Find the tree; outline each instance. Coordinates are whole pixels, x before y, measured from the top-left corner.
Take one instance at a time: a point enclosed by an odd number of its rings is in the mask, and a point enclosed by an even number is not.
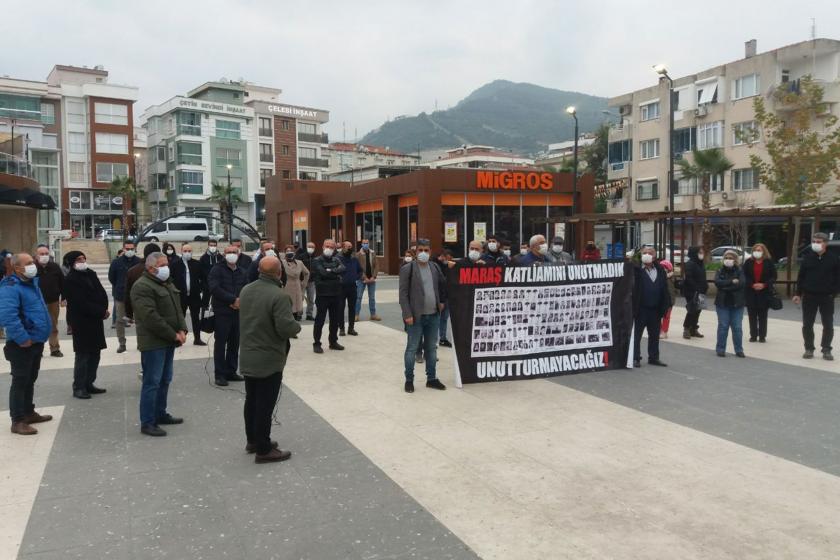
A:
[[[682,178],[696,180],[701,186],[701,207],[707,211],[711,208],[710,196],[711,188],[711,182],[719,177],[721,181],[720,189],[723,190],[723,178],[726,171],[730,170],[733,166],[732,162],[726,158],[722,150],[716,148],[705,150],[693,149],[692,154],[693,163],[683,158],[676,162],[680,168],[680,174]],[[705,254],[710,255],[712,239],[711,233],[712,229],[709,216],[705,216],[703,223],[703,246]]]
[[[798,81],[783,83],[772,93],[771,98],[775,103],[775,111],[770,110],[761,96],[756,97],[754,101],[755,120],[760,129],[767,155],[767,159],[757,154],[750,154],[751,165],[757,171],[759,179],[775,196],[776,203],[793,204],[799,211],[803,205],[820,201],[820,191],[833,175],[840,180],[840,128],[837,117],[828,112],[828,106],[823,100],[824,89],[807,74]],[[802,219],[798,215],[794,221],[793,251],[798,249]],[[741,133],[742,140],[754,147],[759,136],[757,132]]]
[[[129,203],[135,210],[135,215],[138,210],[138,201],[144,199],[146,194],[141,185],[136,184],[132,177],[122,177],[118,176],[112,181],[108,191],[110,195],[122,197],[122,231],[123,241],[125,241],[128,233],[128,219]]]
[[[608,137],[610,128],[608,124],[604,123],[595,131],[595,141],[584,149],[583,157],[583,161],[588,172],[594,176],[595,180],[595,184],[605,184],[607,180],[607,172],[605,164],[608,156]]]
[[[237,203],[243,202],[238,193],[238,188],[217,182],[212,182],[212,188],[213,194],[206,199],[209,201],[218,203],[219,210],[224,222],[224,233],[225,237],[229,242],[231,239],[231,234],[232,216]],[[228,206],[230,200],[231,207]]]

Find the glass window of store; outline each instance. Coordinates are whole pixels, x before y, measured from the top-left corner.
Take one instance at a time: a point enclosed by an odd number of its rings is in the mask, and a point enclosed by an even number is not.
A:
[[[523,242],[528,243],[531,237],[538,234],[549,237],[548,224],[547,201],[546,195],[523,195],[522,200],[522,236]]]
[[[488,234],[492,233],[491,229],[493,225],[493,194],[473,194],[471,193],[466,195],[467,209],[467,228],[466,233],[467,237],[466,242],[474,240],[484,242]]]
[[[375,201],[371,202],[361,203],[356,204],[356,211],[355,215],[356,221],[356,236],[355,243],[365,238],[369,240],[371,248],[377,256],[384,256],[383,212],[383,205],[381,201]]]
[[[466,222],[465,197],[464,193],[444,193],[441,197],[443,229],[444,237],[443,248],[450,250],[455,258],[462,258],[465,254],[465,226]]]
[[[520,230],[521,216],[521,195],[517,194],[494,194],[494,223],[492,231],[488,232],[496,235],[505,242],[509,242],[513,250],[516,250],[521,242]]]
[[[399,237],[399,253],[398,257],[401,258],[406,250],[411,246],[416,244],[418,227],[418,200],[416,196],[401,196],[398,202],[399,206],[398,218]],[[435,252],[438,252],[436,247]]]
[[[340,207],[330,208],[330,237],[338,243],[342,242],[344,238],[343,232],[344,218],[342,209]]]
[[[300,247],[305,247],[309,239],[308,236],[308,212],[304,210],[305,211],[292,211],[293,242]],[[315,239],[316,246],[320,245],[321,241]]]

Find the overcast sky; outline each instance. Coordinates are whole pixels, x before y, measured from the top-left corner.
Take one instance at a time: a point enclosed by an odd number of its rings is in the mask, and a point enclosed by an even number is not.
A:
[[[761,52],[810,38],[811,17],[816,18],[818,36],[840,39],[840,11],[835,0],[796,0],[669,2],[642,0],[570,2],[558,0],[408,1],[342,1],[294,2],[282,0],[145,0],[141,3],[117,0],[41,0],[7,17],[0,53],[0,74],[43,81],[54,64],[105,65],[113,82],[140,86],[137,116],[146,108],[210,80],[226,77],[282,88],[282,101],[330,110],[329,130],[332,140],[342,140],[344,122],[348,141],[396,116],[452,106],[482,84],[499,78],[606,96],[615,95],[654,83],[653,64],[665,62],[675,77],[743,57],[743,42],[754,37]]]

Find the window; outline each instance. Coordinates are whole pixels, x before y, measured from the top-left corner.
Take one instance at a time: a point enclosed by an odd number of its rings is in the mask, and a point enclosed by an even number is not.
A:
[[[739,191],[756,190],[759,188],[758,175],[753,168],[746,168],[744,169],[736,169],[732,171],[733,191]]]
[[[309,134],[316,135],[316,125],[311,123],[298,122],[297,129],[299,133]]]
[[[78,101],[66,101],[67,117],[67,122],[70,124],[84,124],[85,111],[83,103]]]
[[[95,136],[97,153],[124,154],[128,154],[128,137],[126,134],[96,133]]]
[[[176,114],[177,130],[177,134],[184,135],[201,136],[201,114],[193,111],[178,111]]]
[[[285,179],[290,179],[290,171],[288,170],[282,170],[282,178]]]
[[[198,165],[202,165],[202,147],[200,143],[192,142],[179,142],[176,144],[177,154],[177,164]]]
[[[737,123],[733,125],[733,145],[743,145],[755,142],[759,139],[759,131],[755,121],[748,121],[750,122]]]
[[[715,122],[702,124],[697,126],[697,149],[702,150],[713,148],[718,148],[723,146],[723,121],[717,121]]]
[[[161,190],[165,190],[168,185],[167,178],[169,177],[165,174],[155,174],[155,185],[157,189]]]
[[[649,103],[640,106],[641,115],[639,120],[644,121],[655,119],[660,116],[660,105],[658,101]]]
[[[75,209],[88,210],[92,208],[92,192],[88,191],[70,191],[69,201],[71,209]]]
[[[356,220],[355,220],[357,231],[361,232],[359,239],[369,239],[371,247],[370,248],[373,253],[379,256],[384,256],[383,225],[383,210],[374,210],[355,214]]]
[[[69,162],[69,178],[70,182],[79,183],[88,183],[87,170],[87,164],[83,162]]]
[[[288,145],[282,145],[281,148],[281,155],[286,156],[288,156],[290,151]]]
[[[640,141],[640,158],[643,160],[647,159],[651,159],[659,157],[659,139],[651,139],[653,140]]]
[[[303,147],[299,147],[298,150],[300,158],[308,158],[315,159],[317,156],[317,151],[315,148]]]
[[[70,153],[80,154],[84,154],[87,152],[87,148],[85,140],[85,133],[68,132],[68,148]]]
[[[51,187],[56,187],[59,185],[58,174],[58,157],[57,153],[32,151],[33,178],[38,182],[40,187],[44,188]]]
[[[632,160],[631,148],[632,146],[630,139],[621,141],[610,143],[608,149],[608,160],[610,165],[621,164]]]
[[[235,139],[240,139],[240,123],[230,121],[216,120],[216,137],[220,138]]]
[[[182,170],[177,172],[178,182],[178,191],[182,194],[203,194],[203,173],[199,171],[186,171]]]
[[[693,178],[679,178],[677,181],[677,190],[675,194],[679,196],[686,196],[693,195],[697,193],[697,180]]]
[[[697,87],[698,105],[717,103],[717,81],[699,85]]]
[[[161,146],[157,146],[157,161],[166,161],[166,147],[162,145]]]
[[[282,119],[281,122],[281,128],[284,130],[289,130],[290,128],[290,121],[286,119]]]
[[[259,148],[260,146],[260,151],[259,156],[261,162],[272,162],[273,160],[272,145],[270,144],[260,143]]]
[[[758,95],[759,83],[759,78],[758,74],[752,74],[733,80],[732,93],[733,100],[741,99],[747,97]]]
[[[55,108],[54,104],[50,103],[41,103],[40,107],[41,111],[41,123],[48,125],[55,125]]]
[[[119,177],[128,177],[128,164],[120,163],[96,163],[96,182],[105,183],[109,183]]]
[[[692,151],[696,146],[696,129],[693,127],[679,129],[674,131],[673,146],[673,151],[675,159],[684,153]]]
[[[259,117],[259,135],[268,137],[272,136],[272,121],[271,117]]]
[[[260,169],[260,186],[265,188],[268,179],[273,175],[273,171],[270,169]]]
[[[175,148],[174,144],[168,144],[168,151],[167,149],[168,155],[168,161],[170,162],[174,162],[175,160]]]
[[[101,124],[128,125],[128,109],[127,105],[95,102],[95,122]]]
[[[659,198],[658,189],[658,180],[652,180],[650,181],[640,181],[637,185],[637,193],[636,200],[642,201],[645,200],[654,200]]]
[[[724,187],[723,182],[723,174],[718,174],[709,177],[708,182],[709,180],[709,192],[722,192]]]
[[[36,120],[40,120],[41,116],[40,111],[41,105],[38,97],[23,96],[7,94],[0,94],[0,116],[10,118]]]
[[[302,180],[317,180],[317,173],[315,172],[311,172],[301,171],[299,174],[299,179]]]
[[[236,168],[240,167],[240,155],[241,153],[239,149],[221,148],[216,148],[216,165],[220,167],[225,167],[229,164]]]

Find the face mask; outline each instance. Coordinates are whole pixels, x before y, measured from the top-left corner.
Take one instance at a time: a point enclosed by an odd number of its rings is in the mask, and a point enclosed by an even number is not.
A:
[[[419,252],[417,256],[418,261],[423,263],[427,263],[429,261],[430,255],[428,252]]]
[[[699,253],[698,256],[698,260],[704,260],[705,255],[703,253]]]
[[[734,267],[735,261],[732,259],[724,259],[723,262],[724,266],[730,268]]]
[[[368,250],[369,248],[369,244],[367,243],[363,243],[361,246],[363,250]]]
[[[274,257],[278,256],[277,255],[276,252],[272,249],[270,249],[265,252],[265,256]]]
[[[474,249],[469,251],[468,255],[469,259],[473,261],[477,261],[480,257],[480,252]]]
[[[315,250],[313,247],[307,247],[307,253],[310,255],[314,254]]]
[[[182,255],[182,259],[186,260],[190,260],[192,257],[192,253],[190,252],[183,252]]]
[[[133,250],[126,250],[124,253],[124,255],[128,258],[133,258],[135,255],[135,251]]]
[[[352,253],[352,249],[350,248],[345,248],[343,251],[344,254],[347,255],[351,255]]]
[[[156,275],[158,279],[164,282],[168,279],[170,275],[170,271],[168,266],[162,266],[158,268]]]
[[[528,249],[524,248],[521,248],[520,251],[520,255],[524,256],[525,255],[528,253]]]
[[[332,257],[334,253],[334,249],[330,248],[324,248],[323,251],[323,255],[326,257]]]
[[[295,254],[292,252],[286,252],[285,256],[288,261],[294,260]]]
[[[763,251],[753,251],[752,254],[753,258],[759,260],[757,259],[761,259],[763,256]]]
[[[649,264],[653,262],[653,255],[645,253],[641,255],[641,262],[645,264]]]
[[[823,250],[823,246],[822,243],[812,243],[811,246],[813,252],[819,253]]]
[[[40,264],[45,265],[49,262],[51,256],[47,255],[38,255],[38,260]]]
[[[548,251],[548,245],[544,243],[539,245],[539,253],[543,255],[545,255]]]
[[[498,248],[498,244],[495,242],[492,242],[488,243],[488,250],[491,252],[496,252]]]
[[[209,246],[208,248],[208,252],[212,254],[215,254],[217,251],[217,246]]]
[[[234,253],[228,253],[226,254],[225,255],[225,259],[228,263],[233,264],[237,262],[238,258],[238,254]]]
[[[85,271],[89,268],[86,262],[79,262],[74,264],[74,269],[81,272]]]
[[[563,245],[558,245],[556,244],[552,246],[552,251],[556,253],[559,253],[563,251]]]
[[[510,249],[507,249],[503,250],[503,252],[504,255],[509,257],[511,255],[511,251]]]
[[[174,250],[170,249],[166,251],[166,254],[171,256],[172,255],[174,254]],[[130,257],[133,256],[133,251],[131,255],[130,256],[128,251],[127,250],[126,255]]]
[[[412,256],[405,256],[404,258],[404,262],[408,263],[412,262],[413,258]]]
[[[29,279],[33,278],[37,275],[38,269],[37,271],[37,267],[34,263],[24,266],[24,276]]]

